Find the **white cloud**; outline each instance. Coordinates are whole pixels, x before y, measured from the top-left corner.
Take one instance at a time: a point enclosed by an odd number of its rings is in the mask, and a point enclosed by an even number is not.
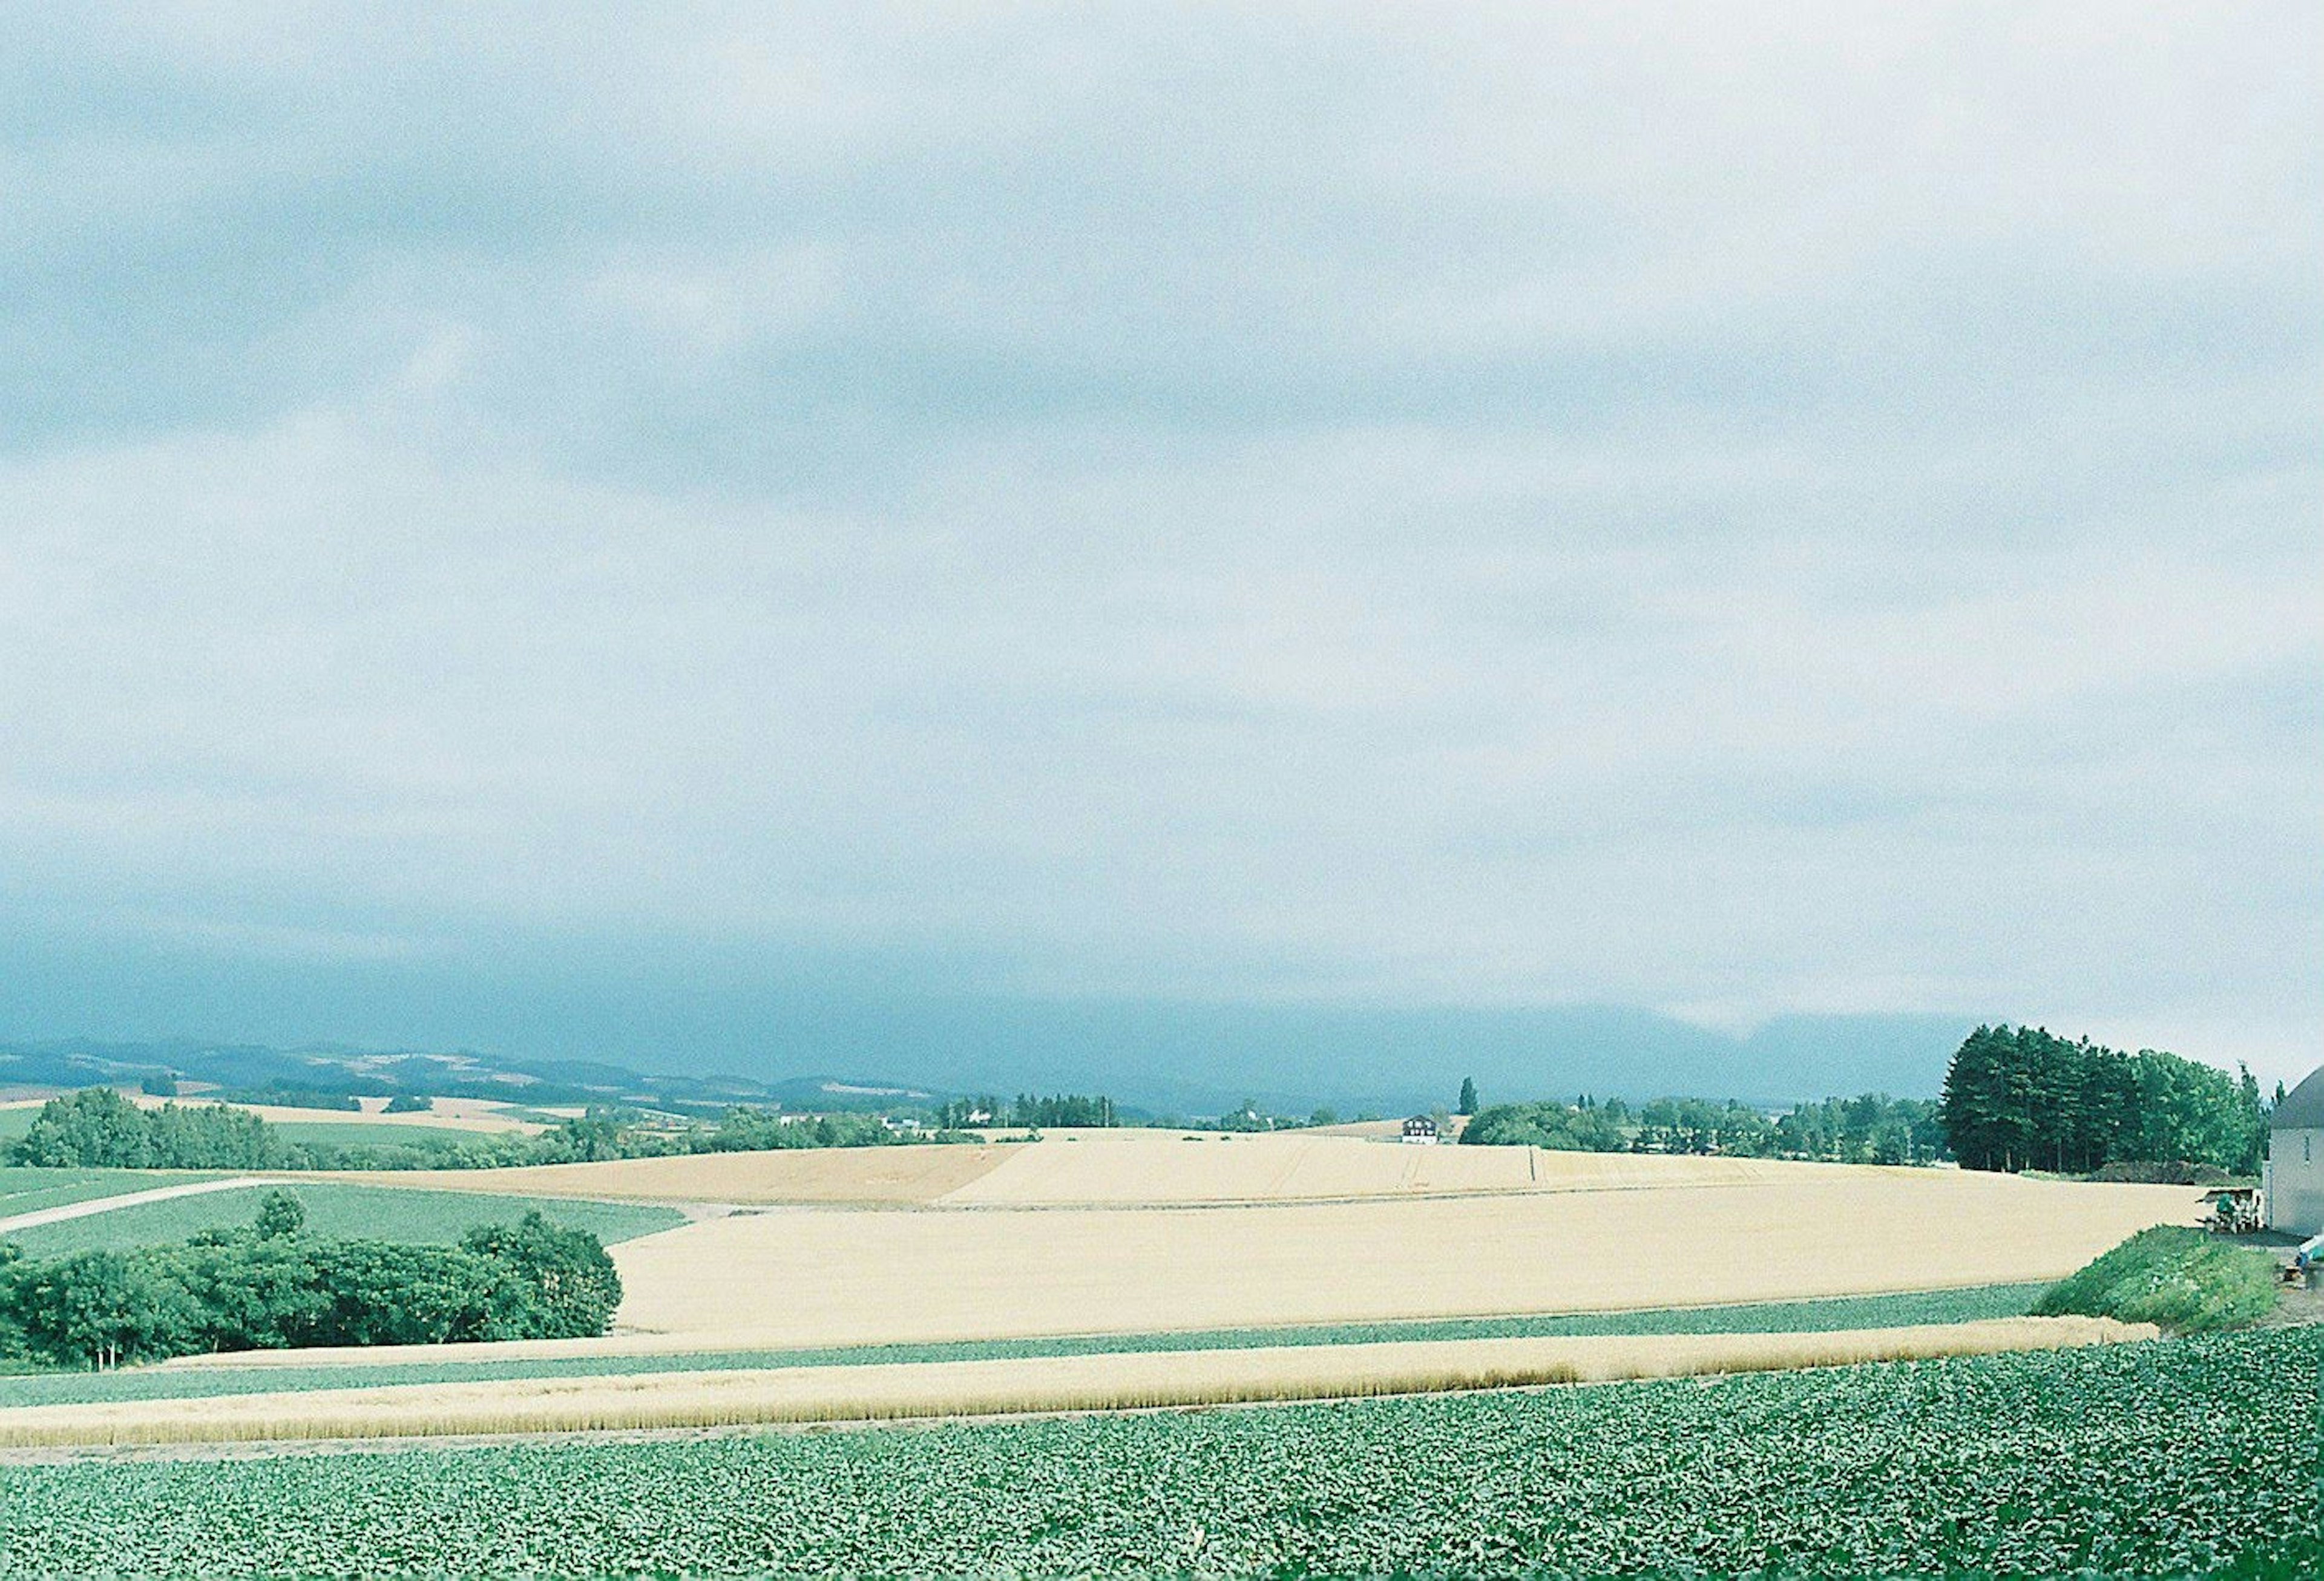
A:
[[[641,32],[618,12],[411,29],[337,10],[190,8],[103,52],[52,36],[0,145],[25,217],[0,260],[25,308],[0,415],[0,855],[35,910],[94,887],[131,917],[184,917],[204,950],[578,928],[964,949],[1020,988],[1514,1002],[1618,998],[1733,1023],[1790,1008],[2104,1014],[2285,1049],[2319,1028],[2316,689],[2319,179],[2315,15],[2264,6],[2159,11],[2130,28],[2113,7],[1816,14],[1633,6],[1464,13],[1028,13],[913,26],[742,7]]]

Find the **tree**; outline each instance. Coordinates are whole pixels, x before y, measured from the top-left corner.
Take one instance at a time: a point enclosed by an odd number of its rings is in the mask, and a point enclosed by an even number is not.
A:
[[[109,1088],[92,1088],[49,1100],[13,1151],[14,1163],[40,1167],[147,1167],[151,1162],[150,1139],[144,1116],[117,1091]]]
[[[190,1294],[150,1257],[98,1249],[18,1265],[13,1270],[11,1303],[29,1349],[59,1362],[103,1369],[180,1353],[198,1317]]]
[[[1462,1116],[1471,1117],[1477,1114],[1479,1107],[1479,1096],[1476,1085],[1472,1077],[1464,1077],[1461,1085],[1458,1101],[1457,1111]]]
[[[619,1273],[595,1235],[555,1225],[537,1210],[529,1210],[515,1226],[481,1226],[462,1237],[462,1248],[506,1266],[530,1300],[524,1337],[592,1337],[604,1333],[623,1293]]]
[[[289,1192],[274,1189],[263,1200],[254,1225],[254,1235],[262,1240],[297,1236],[303,1229],[307,1217],[302,1203]]]

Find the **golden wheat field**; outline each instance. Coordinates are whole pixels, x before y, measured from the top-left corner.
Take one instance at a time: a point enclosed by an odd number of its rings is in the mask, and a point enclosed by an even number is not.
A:
[[[734,1347],[953,1339],[1584,1310],[1766,1301],[2058,1278],[2141,1227],[2193,1218],[2194,1194],[2179,1188],[2083,1186],[1948,1172],[1795,1166],[1766,1178],[1426,1198],[1222,1207],[957,1209],[879,1212],[780,1209],[698,1222],[614,1249],[629,1294],[617,1320],[622,1328]]]
[[[1052,1134],[1038,1143],[731,1154],[481,1172],[418,1172],[363,1177],[385,1185],[757,1206],[622,1245],[614,1253],[629,1291],[618,1328],[649,1345],[801,1346],[1505,1314],[1777,1300],[2057,1278],[2140,1227],[2193,1219],[2197,1198],[2184,1188],[2076,1184],[1948,1170],[1893,1169],[1732,1159],[1403,1145],[1356,1136],[1296,1134],[1248,1136],[1127,1130]]]
[[[17,1409],[0,1413],[0,1446],[115,1445],[707,1427],[1138,1408],[1342,1397],[1738,1372],[2086,1345],[2153,1337],[2154,1329],[2105,1319],[2021,1318],[1950,1325],[1821,1333],[1508,1338],[719,1372],[691,1372],[401,1386]]]
[[[1353,1135],[1298,1133],[1250,1135],[1125,1129],[1047,1133],[1040,1142],[717,1154],[492,1171],[389,1172],[343,1175],[372,1183],[537,1195],[738,1204],[973,1207],[1153,1206],[1318,1201],[1746,1182],[1783,1179],[1823,1166],[1738,1159],[1564,1153],[1515,1147],[1416,1147]]]

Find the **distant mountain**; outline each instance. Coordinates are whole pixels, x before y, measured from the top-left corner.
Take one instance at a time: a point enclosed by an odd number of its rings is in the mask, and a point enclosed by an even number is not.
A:
[[[748,1050],[720,1056],[752,1074],[648,1071],[602,1060],[506,1057],[475,1052],[369,1051],[334,1045],[282,1048],[187,1041],[0,1043],[0,1089],[127,1081],[162,1072],[235,1089],[290,1088],[516,1098],[536,1104],[619,1103],[699,1114],[740,1102],[825,1110],[920,1107],[971,1093],[1106,1092],[1129,1108],[1161,1115],[1218,1115],[1250,1100],[1272,1112],[1303,1115],[1316,1106],[1389,1114],[1451,1104],[1464,1076],[1475,1078],[1487,1102],[1590,1093],[1637,1099],[1674,1093],[1776,1105],[1834,1095],[1933,1096],[1971,1018],[1932,1016],[1788,1016],[1737,1036],[1646,1011],[1618,1007],[1386,1009],[1301,1006],[1205,1006],[1143,1001],[1052,1001],[867,997],[845,1007],[820,1002],[810,1017],[772,1009]],[[878,1079],[802,1071],[884,1072]]]
[[[1901,1097],[1932,1097],[1974,1017],[1953,1016],[1784,1016],[1739,1036],[1640,1009],[1609,1007],[1422,1009],[1305,1006],[1193,1005],[1128,1000],[866,999],[849,1007],[819,1006],[812,1021],[771,1016],[767,1043],[826,1068],[876,1067],[933,1088],[960,1091],[1098,1090],[1165,1114],[1217,1114],[1250,1098],[1268,1110],[1303,1113],[1317,1104],[1389,1113],[1452,1103],[1463,1076],[1474,1076],[1488,1100],[1593,1094],[1637,1098],[1678,1094],[1775,1104],[1876,1090]]]
[[[0,1090],[137,1082],[152,1076],[229,1089],[484,1098],[552,1105],[602,1103],[698,1111],[742,1103],[792,1105],[789,1096],[816,1090],[811,1080],[770,1084],[739,1077],[650,1073],[598,1062],[506,1060],[473,1052],[369,1051],[329,1045],[290,1049],[179,1040],[129,1043],[69,1041],[0,1044]],[[897,1089],[834,1085],[834,1090],[853,1096]],[[822,1108],[877,1107],[866,1101],[817,1104]],[[889,1098],[890,1104],[918,1099]]]

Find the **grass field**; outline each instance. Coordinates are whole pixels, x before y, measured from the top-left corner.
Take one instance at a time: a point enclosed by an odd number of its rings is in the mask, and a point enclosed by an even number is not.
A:
[[[1451,1321],[1093,1336],[913,1346],[865,1346],[786,1351],[541,1355],[543,1348],[503,1344],[444,1347],[421,1361],[404,1351],[241,1353],[182,1360],[171,1365],[106,1373],[46,1373],[0,1380],[0,1410],[15,1406],[152,1400],[302,1390],[534,1378],[574,1378],[674,1371],[727,1371],[1079,1356],[1135,1352],[1175,1352],[1537,1337],[1729,1334],[1782,1334],[1968,1323],[2024,1316],[2043,1285],[2010,1285],[1833,1301]]]
[[[1773,1179],[1689,1186],[1222,1208],[964,1209],[853,1212],[791,1209],[697,1223],[616,1252],[630,1296],[619,1318],[622,1328],[682,1337],[705,1348],[746,1348],[1485,1316],[1766,1301],[2057,1279],[2141,1227],[2192,1218],[2197,1199],[2181,1188],[2080,1186],[1952,1172],[1801,1167]]]
[[[308,1210],[307,1229],[317,1236],[448,1244],[479,1223],[512,1220],[534,1207],[559,1223],[592,1231],[609,1245],[668,1229],[685,1221],[677,1209],[639,1203],[605,1203],[369,1187],[323,1181],[302,1181],[286,1188]],[[254,1189],[134,1204],[118,1209],[26,1227],[7,1236],[32,1256],[180,1241],[198,1231],[245,1226],[256,1214],[263,1191]],[[125,1175],[143,1188],[181,1178],[143,1172],[106,1172]]]
[[[157,1187],[219,1178],[206,1172],[97,1169],[0,1167],[0,1220],[45,1209],[152,1190]]]
[[[450,1150],[479,1141],[484,1134],[466,1126],[395,1125],[388,1123],[390,1117],[364,1119],[351,1117],[342,1119],[291,1119],[272,1121],[275,1130],[285,1144],[311,1147],[403,1147],[438,1152]]]
[[[1530,1337],[1154,1353],[1125,1352],[1055,1357],[521,1379],[25,1407],[0,1412],[0,1446],[132,1445],[715,1427],[741,1424],[834,1422],[1321,1399],[1778,1369],[2110,1343],[2153,1337],[2156,1331],[2101,1319],[2024,1317],[1975,1323],[1828,1332]]]
[[[2272,1549],[2282,1577],[2315,1573],[2318,1351],[2314,1337],[2277,1331],[2055,1352],[1609,1387],[916,1429],[223,1458],[104,1459],[0,1467],[0,1574],[533,1574],[560,1576],[651,1573],[1408,1575],[1665,1573],[2185,1575],[2236,1554]]]

